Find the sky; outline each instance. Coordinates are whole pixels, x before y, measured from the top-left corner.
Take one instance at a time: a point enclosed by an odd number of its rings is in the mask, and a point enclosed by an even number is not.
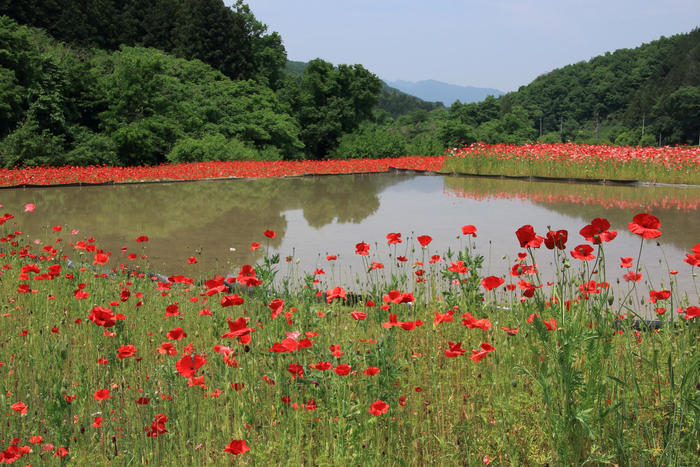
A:
[[[527,84],[540,75],[565,65],[588,60],[598,55],[621,48],[633,48],[661,37],[690,31],[700,26],[700,0],[349,0],[251,0],[246,2],[257,19],[282,36],[289,60],[306,61],[319,57],[335,64],[361,64],[384,80],[415,81],[433,79],[459,85],[493,88],[508,92]],[[234,0],[224,0],[227,5],[234,4]]]

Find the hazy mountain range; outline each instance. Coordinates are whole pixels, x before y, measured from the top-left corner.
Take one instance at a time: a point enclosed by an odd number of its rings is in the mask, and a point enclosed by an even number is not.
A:
[[[458,100],[463,103],[478,102],[483,100],[490,95],[497,97],[505,93],[497,89],[455,85],[434,80],[424,80],[416,82],[412,82],[401,80],[397,81],[384,81],[390,86],[410,95],[417,97],[429,102],[442,102],[445,106],[449,106],[453,103]]]

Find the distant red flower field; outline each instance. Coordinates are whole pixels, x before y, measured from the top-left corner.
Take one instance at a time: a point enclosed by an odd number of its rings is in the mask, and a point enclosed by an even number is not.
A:
[[[37,167],[0,169],[0,187],[38,185],[89,184],[192,180],[224,178],[260,178],[294,176],[387,172],[391,168],[424,171],[440,171],[444,164],[448,171],[497,175],[546,176],[556,178],[656,180],[660,171],[671,175],[671,183],[693,183],[700,170],[700,147],[642,147],[591,145],[568,143],[548,144],[536,143],[519,145],[474,143],[460,148],[449,148],[443,156],[412,156],[377,159],[364,159],[304,161],[220,161],[128,167],[93,166]],[[536,173],[538,168],[543,170],[543,174]]]
[[[32,185],[92,184],[179,180],[194,180],[224,178],[261,178],[308,175],[320,175],[387,172],[390,168],[426,171],[437,171],[443,166],[444,156],[436,156],[430,157],[416,156],[394,158],[308,161],[216,161],[195,163],[169,164],[154,166],[120,167],[99,166],[77,167],[73,166],[59,167],[35,167],[16,169],[0,169],[0,186],[6,187]]]

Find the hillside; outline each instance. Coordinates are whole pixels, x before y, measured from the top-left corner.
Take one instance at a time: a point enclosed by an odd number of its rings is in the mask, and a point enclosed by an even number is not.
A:
[[[612,136],[616,127],[624,127],[640,133],[629,141],[635,145],[641,137],[642,126],[646,135],[651,134],[663,144],[697,144],[700,133],[700,28],[688,33],[664,37],[633,49],[622,49],[549,72],[538,77],[532,83],[502,97],[500,102],[503,109],[518,105],[526,109],[531,117],[537,120],[542,116],[543,132],[555,132],[563,127],[563,132],[569,137],[576,137],[576,131],[597,132],[600,138],[606,130]]]
[[[471,103],[457,102],[448,107],[411,96],[386,84],[361,65],[335,65],[316,58],[308,63],[288,61],[282,38],[258,21],[242,0],[229,9],[221,0],[101,0],[99,4],[79,0],[27,1],[0,0],[0,165],[118,164],[123,165],[156,164],[168,161],[244,158],[281,159],[309,159],[441,154],[448,147],[475,142],[509,143],[573,141],[583,143],[635,145],[698,144],[700,131],[700,29],[660,39],[633,49],[623,49],[545,73],[517,91]]]
[[[382,86],[375,109],[385,112],[393,118],[415,111],[421,110],[428,111],[443,107],[442,103],[436,102],[428,101],[397,89],[382,81]],[[307,64],[306,62],[288,60],[285,67],[285,71],[294,76],[300,77],[303,73]]]

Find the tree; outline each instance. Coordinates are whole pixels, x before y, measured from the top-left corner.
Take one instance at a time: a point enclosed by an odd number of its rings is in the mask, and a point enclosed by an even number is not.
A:
[[[360,65],[341,65],[337,67],[320,59],[315,59],[308,63],[300,81],[289,81],[286,89],[282,94],[287,100],[301,127],[301,139],[305,146],[306,155],[313,158],[321,158],[328,155],[337,145],[338,140],[344,133],[348,133],[359,127],[361,121],[372,118],[372,110],[377,102],[381,84],[380,79]]]

